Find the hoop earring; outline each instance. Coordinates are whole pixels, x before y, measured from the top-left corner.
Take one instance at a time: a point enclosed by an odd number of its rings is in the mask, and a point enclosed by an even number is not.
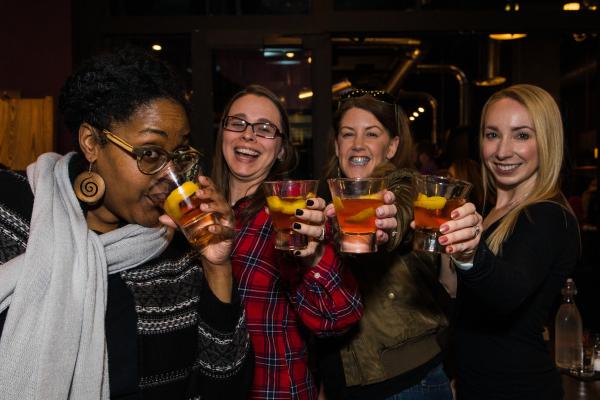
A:
[[[91,162],[87,172],[83,172],[77,176],[73,184],[73,188],[76,196],[79,200],[88,205],[94,205],[104,196],[105,190],[105,183],[102,177],[98,174],[92,171],[93,162]]]

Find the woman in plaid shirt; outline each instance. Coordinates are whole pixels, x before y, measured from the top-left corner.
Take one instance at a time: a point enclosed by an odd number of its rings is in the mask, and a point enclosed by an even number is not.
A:
[[[323,240],[325,231],[325,201],[319,197],[308,200],[306,209],[297,210],[296,215],[306,223],[293,225],[295,230],[314,238],[307,249],[290,254],[274,249],[275,237],[271,220],[265,208],[265,197],[259,185],[266,180],[282,179],[296,165],[296,154],[289,138],[289,122],[284,107],[275,95],[264,87],[253,85],[234,95],[225,109],[221,126],[218,134],[213,167],[213,179],[233,206],[236,217],[236,236],[232,258],[233,273],[239,285],[239,293],[245,305],[247,323],[255,354],[255,373],[250,399],[317,399],[317,388],[308,366],[307,336],[310,332],[319,336],[338,335],[346,331],[359,320],[362,314],[362,304],[355,279],[342,265],[331,244]],[[393,229],[396,224],[393,194],[386,195],[387,205],[380,207],[378,215],[385,217],[378,220],[380,228]],[[382,230],[377,233],[380,241],[387,240],[387,234]]]

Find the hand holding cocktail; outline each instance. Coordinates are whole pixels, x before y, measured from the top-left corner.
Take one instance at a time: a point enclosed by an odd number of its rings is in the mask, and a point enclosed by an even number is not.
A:
[[[300,251],[306,249],[309,243],[308,236],[298,231],[301,227],[299,218],[303,213],[303,209],[306,209],[308,201],[316,197],[316,193],[318,184],[318,180],[286,180],[284,181],[267,181],[262,184],[266,198],[266,202],[274,227],[276,233],[275,240],[275,248],[281,250]]]
[[[417,176],[415,178],[414,221],[410,224],[416,230],[413,245],[414,250],[447,253],[460,261],[471,261],[472,257],[479,242],[480,237],[482,217],[476,212],[475,206],[465,201],[471,187],[470,183],[450,178],[437,176]]]
[[[415,234],[413,242],[413,249],[420,251],[425,251],[441,253],[446,251],[438,239],[441,235],[440,226],[451,219],[451,212],[466,203],[466,197],[471,188],[471,184],[467,182],[441,176],[425,175],[419,175],[414,178],[415,196],[413,203],[415,228]]]
[[[377,230],[376,219],[376,211],[379,207],[384,205],[385,182],[383,178],[339,178],[327,180],[332,195],[332,199],[340,232],[340,251],[352,253],[369,253],[377,251],[377,245],[376,234]]]

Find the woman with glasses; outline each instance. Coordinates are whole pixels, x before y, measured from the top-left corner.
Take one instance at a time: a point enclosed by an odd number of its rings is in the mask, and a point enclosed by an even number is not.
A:
[[[413,177],[415,173],[411,164],[412,141],[407,119],[400,108],[386,92],[356,90],[342,97],[334,117],[332,134],[330,139],[331,151],[335,156],[326,168],[325,177],[330,178],[338,176],[352,178],[385,177],[388,189],[395,193],[397,213],[397,227],[391,232],[392,240],[377,253],[344,257],[344,263],[350,267],[358,282],[365,306],[364,315],[357,327],[341,337],[319,341],[319,372],[327,399],[400,399],[404,400],[451,399],[452,395],[448,379],[442,368],[444,334],[448,325],[446,313],[450,298],[440,283],[439,258],[429,253],[412,251],[410,222],[413,218]],[[472,226],[478,219],[473,205],[469,203],[455,210],[454,220],[446,233],[453,235],[447,244],[458,242],[466,249],[475,243],[466,241],[472,237]],[[446,252],[456,254],[454,247],[448,245]]]
[[[210,228],[217,239],[199,253],[192,250],[181,234],[159,224],[161,212],[149,194],[159,180],[161,170],[171,162],[188,171],[198,160],[200,154],[189,146],[190,130],[184,89],[168,66],[142,51],[127,49],[89,59],[69,78],[62,89],[59,104],[65,122],[78,144],[78,152],[62,156],[53,153],[43,154],[23,173],[0,171],[0,329],[0,399],[50,398],[55,399],[134,399],[244,398],[251,380],[253,364],[243,310],[232,282],[229,233],[233,225],[232,211],[209,178],[201,177],[197,194],[206,210],[221,214],[221,224]]]
[[[331,335],[343,333],[358,321],[362,313],[362,304],[354,279],[343,266],[330,243],[324,239],[326,231],[323,199],[315,197],[307,200],[307,208],[296,210],[296,216],[303,222],[293,225],[295,230],[312,238],[307,250],[299,250],[291,254],[275,249],[275,232],[265,206],[265,196],[260,184],[267,180],[284,179],[296,163],[296,153],[291,143],[288,117],[282,104],[275,94],[262,86],[252,85],[233,96],[224,111],[221,127],[218,133],[213,168],[213,178],[217,187],[223,191],[234,210],[236,218],[236,237],[232,256],[233,270],[246,311],[247,320],[256,360],[254,381],[250,394],[252,399],[317,399],[317,388],[309,367],[307,343],[308,334]],[[382,225],[395,224],[393,205],[382,206]]]

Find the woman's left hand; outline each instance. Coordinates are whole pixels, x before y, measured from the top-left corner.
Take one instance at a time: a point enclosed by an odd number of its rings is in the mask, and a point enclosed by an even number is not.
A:
[[[447,253],[457,260],[463,262],[472,262],[473,258],[481,237],[482,225],[483,218],[476,210],[475,205],[471,203],[467,203],[462,206],[457,208],[451,212],[451,220],[444,223],[440,226],[440,231],[443,235],[438,240],[440,244],[444,245]]]
[[[303,209],[296,210],[296,218],[304,222],[295,222],[292,229],[297,232],[305,235],[314,240],[309,240],[307,248],[302,250],[297,250],[292,253],[296,256],[320,258],[321,254],[319,247],[321,242],[325,239],[326,225],[326,215],[325,213],[326,203],[324,199],[318,197],[307,199],[306,203],[307,207]]]
[[[395,196],[393,192],[385,190],[383,198],[385,204],[376,208],[376,219],[375,223],[377,228],[376,235],[377,244],[380,245],[387,243],[390,239],[391,235],[394,235],[398,224],[396,216],[397,212],[397,208],[395,205]]]

